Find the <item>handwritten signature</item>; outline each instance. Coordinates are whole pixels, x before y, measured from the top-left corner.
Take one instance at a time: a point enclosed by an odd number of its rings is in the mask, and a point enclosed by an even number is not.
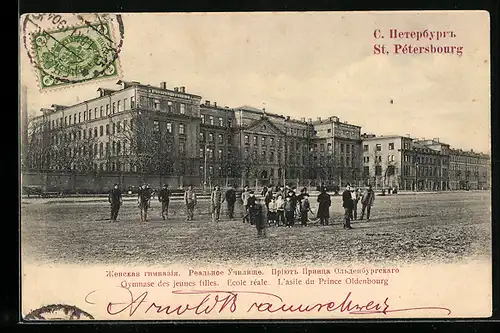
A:
[[[202,290],[173,290],[171,294],[180,295],[201,295],[198,299],[191,303],[175,304],[161,304],[148,299],[149,294],[146,290],[136,297],[129,288],[119,288],[128,291],[127,302],[108,302],[106,310],[109,315],[117,315],[121,313],[128,313],[131,318],[139,309],[145,313],[172,314],[180,316],[191,312],[197,315],[226,312],[235,313],[238,308],[238,299],[252,296],[251,305],[243,310],[247,312],[272,313],[282,312],[299,313],[322,312],[320,311],[354,314],[383,314],[421,310],[433,310],[444,311],[448,315],[452,314],[449,308],[433,306],[404,308],[390,308],[388,296],[382,301],[370,300],[366,302],[354,302],[352,292],[348,292],[341,302],[329,301],[324,303],[308,304],[286,304],[281,296],[276,294],[264,292],[248,291]],[[89,300],[96,290],[86,294],[85,301],[89,304],[96,304]]]

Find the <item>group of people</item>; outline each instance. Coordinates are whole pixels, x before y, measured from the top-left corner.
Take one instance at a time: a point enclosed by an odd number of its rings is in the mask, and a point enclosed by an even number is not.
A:
[[[243,190],[240,197],[243,207],[243,223],[255,225],[260,236],[266,226],[283,226],[291,228],[295,225],[296,220],[299,220],[302,226],[307,226],[309,221],[309,213],[312,213],[308,190],[305,186],[298,194],[295,187],[283,186],[277,186],[273,188],[264,187],[258,198],[247,184]],[[352,229],[350,221],[357,219],[358,203],[362,203],[361,217],[362,221],[366,211],[368,221],[370,217],[371,207],[375,199],[375,194],[370,184],[363,192],[347,184],[342,196],[342,203],[344,210],[344,221],[343,225],[345,229]],[[234,210],[237,199],[235,186],[230,186],[224,193],[217,184],[212,191],[210,197],[210,205],[212,221],[219,222],[222,204],[227,202],[227,214],[230,220],[234,219]],[[139,187],[137,195],[137,204],[140,210],[141,221],[146,222],[151,201],[155,192],[148,183]],[[316,217],[321,225],[329,225],[331,198],[326,189],[321,187],[321,191],[317,197],[318,208]],[[197,195],[192,185],[189,185],[183,196],[188,221],[193,220],[195,208],[197,204]],[[111,206],[111,221],[116,221],[118,213],[123,201],[121,191],[116,183],[109,194],[109,202]],[[171,192],[166,183],[158,193],[158,199],[161,204],[161,216],[163,220],[168,219]]]

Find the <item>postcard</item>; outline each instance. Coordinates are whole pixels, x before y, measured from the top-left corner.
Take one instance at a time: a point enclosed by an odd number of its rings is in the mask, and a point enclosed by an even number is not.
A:
[[[490,19],[487,11],[341,11],[333,12],[90,13],[30,13],[20,16],[20,64],[21,208],[20,221],[21,309],[23,322],[62,320],[153,320],[157,321],[451,318],[486,318],[492,315],[490,104]]]

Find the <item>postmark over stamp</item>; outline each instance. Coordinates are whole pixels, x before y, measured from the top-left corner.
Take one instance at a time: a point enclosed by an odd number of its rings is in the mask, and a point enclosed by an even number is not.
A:
[[[52,14],[27,14],[23,21],[24,44],[27,50],[29,58],[35,72],[40,90],[48,90],[66,87],[85,82],[109,79],[115,79],[120,76],[119,52],[123,43],[123,24],[120,15],[113,16],[109,14],[100,15],[96,14],[91,15],[67,14],[58,15]],[[119,40],[117,43],[114,31],[114,26],[118,26],[119,34]],[[66,20],[63,16],[69,16]]]
[[[63,304],[55,304],[51,305],[48,305],[32,311],[23,318],[28,321],[53,320],[92,320],[95,318],[93,316],[77,307]]]

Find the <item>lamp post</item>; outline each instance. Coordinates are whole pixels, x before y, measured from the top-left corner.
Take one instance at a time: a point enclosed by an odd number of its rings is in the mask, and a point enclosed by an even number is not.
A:
[[[416,168],[415,172],[416,170],[415,177],[415,191],[418,191],[418,170],[419,164],[417,163],[419,162],[415,163]]]

